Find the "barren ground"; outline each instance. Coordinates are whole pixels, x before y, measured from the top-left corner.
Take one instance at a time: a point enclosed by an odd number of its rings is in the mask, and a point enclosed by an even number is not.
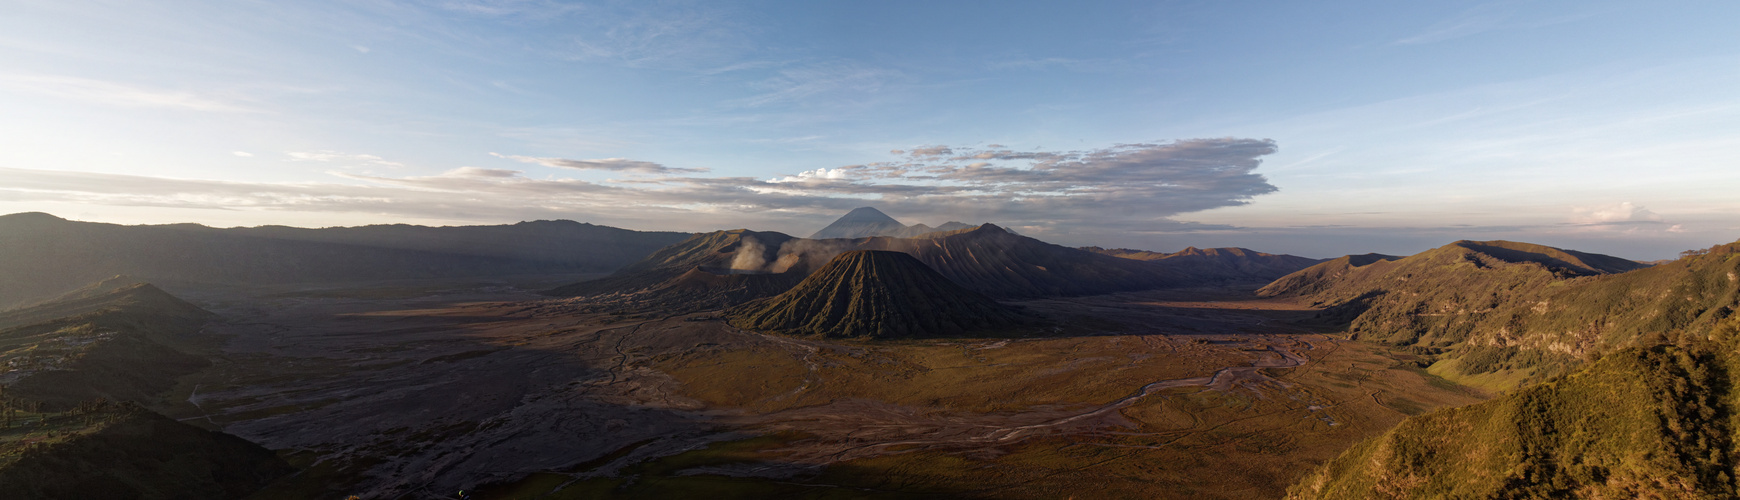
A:
[[[480,498],[667,497],[709,492],[710,496],[1093,498],[1274,498],[1313,466],[1414,413],[1480,400],[1480,395],[1422,372],[1404,355],[1292,326],[1313,312],[1286,301],[1254,299],[1244,290],[1178,290],[1024,302],[1019,305],[1059,321],[1053,337],[956,339],[873,343],[827,342],[759,334],[731,328],[711,313],[646,317],[581,312],[584,304],[547,300],[509,286],[488,287],[361,288],[192,295],[192,299],[226,318],[209,328],[234,336],[213,368],[183,381],[186,403],[170,409],[177,418],[239,435],[284,453],[308,471],[275,484],[257,498],[300,498],[357,494],[367,498],[447,498],[460,489],[481,488]]]

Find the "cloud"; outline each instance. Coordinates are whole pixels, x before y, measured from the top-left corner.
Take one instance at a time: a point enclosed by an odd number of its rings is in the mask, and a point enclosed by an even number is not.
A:
[[[1629,233],[1648,232],[1652,233],[1667,232],[1683,232],[1683,227],[1679,224],[1670,224],[1660,215],[1645,208],[1629,202],[1621,202],[1607,205],[1573,207],[1570,226],[1579,231],[1612,232],[1617,231]]]
[[[870,66],[852,62],[829,62],[782,69],[774,76],[757,84],[766,92],[746,98],[729,101],[729,105],[740,107],[756,107],[801,101],[814,97],[825,97],[835,100],[857,101],[865,96],[877,93],[903,78],[904,74],[900,71]]]
[[[150,88],[106,81],[66,76],[46,75],[14,75],[0,75],[0,90],[35,94],[58,98],[112,106],[134,107],[170,108],[209,112],[258,112],[255,108],[226,99],[202,93]]]
[[[1515,5],[1507,2],[1497,2],[1479,5],[1462,12],[1451,18],[1432,25],[1419,34],[1397,40],[1396,44],[1425,44],[1448,40],[1472,35],[1498,28],[1516,12]]]
[[[504,155],[491,152],[492,156],[551,167],[581,170],[598,170],[644,174],[700,173],[710,171],[706,168],[683,168],[669,167],[658,163],[620,158],[612,158],[579,160],[559,158]]]
[[[597,182],[558,178],[531,178],[516,170],[466,166],[430,175],[395,176],[329,172],[344,183],[242,183],[46,170],[0,169],[0,198],[128,206],[377,214],[391,217],[496,222],[542,218],[567,218],[626,225],[649,224],[654,228],[695,230],[792,224],[805,231],[852,208],[870,204],[933,224],[951,220],[1006,224],[1051,238],[1138,231],[1221,228],[1173,221],[1173,215],[1247,203],[1251,198],[1277,190],[1254,170],[1277,148],[1273,141],[1226,138],[1122,145],[1085,151],[1021,151],[928,145],[947,154],[909,155],[887,162],[814,169],[771,179],[663,175]],[[620,159],[550,161],[560,166],[662,174],[699,171]],[[385,161],[371,156],[321,151],[290,154],[298,162]],[[528,163],[547,164],[551,159],[502,156]]]
[[[1631,223],[1645,222],[1650,223],[1658,223],[1663,221],[1661,216],[1641,206],[1637,206],[1630,202],[1621,202],[1615,204],[1591,207],[1573,207],[1574,214],[1573,222],[1586,224]]]
[[[843,168],[832,169],[823,168],[809,171],[804,171],[792,176],[787,176],[766,181],[776,183],[805,182],[816,180],[837,180],[846,178],[846,170]]]
[[[233,151],[232,154],[238,157],[252,157],[255,155],[249,152],[241,151]]]
[[[316,151],[288,151],[283,154],[289,157],[289,161],[330,162],[360,164],[368,164],[393,167],[404,167],[403,163],[388,161],[381,157],[368,154],[356,154],[325,150]]]

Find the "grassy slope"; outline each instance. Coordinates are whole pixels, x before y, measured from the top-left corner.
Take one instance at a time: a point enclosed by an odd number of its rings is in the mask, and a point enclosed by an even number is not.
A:
[[[1713,359],[1668,345],[1650,349],[1630,349],[1612,354],[1572,375],[1511,393],[1489,402],[1410,418],[1384,435],[1358,445],[1294,487],[1293,498],[1563,498],[1571,496],[1590,498],[1721,498],[1734,496],[1731,423],[1726,420],[1731,405],[1727,375]]]
[[[1608,258],[1508,242],[1460,242],[1403,259],[1356,266],[1337,261],[1303,271],[1261,290],[1266,295],[1299,295],[1326,306],[1325,319],[1346,322],[1355,338],[1400,346],[1410,346],[1443,359],[1433,372],[1471,382],[1486,380],[1495,388],[1509,388],[1568,372],[1580,363],[1638,343],[1671,340],[1702,330],[1734,309],[1740,288],[1740,245],[1725,245],[1707,254],[1621,274],[1593,275],[1600,270],[1622,270],[1627,267]],[[1485,252],[1495,247],[1505,249],[1503,259]]]
[[[1545,292],[1524,311],[1507,311],[1498,315],[1526,345],[1567,345],[1576,341],[1605,348],[1584,351],[1597,358],[1573,373],[1510,393],[1490,402],[1413,417],[1378,438],[1359,444],[1293,488],[1294,498],[1399,498],[1430,497],[1557,498],[1571,496],[1595,498],[1734,498],[1738,450],[1730,436],[1739,423],[1740,396],[1731,377],[1740,370],[1740,316],[1732,315],[1740,287],[1740,244],[1715,247],[1708,253],[1644,270],[1586,280]]]

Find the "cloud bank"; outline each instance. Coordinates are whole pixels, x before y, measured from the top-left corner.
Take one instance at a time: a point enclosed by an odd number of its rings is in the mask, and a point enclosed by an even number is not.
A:
[[[578,160],[559,158],[521,156],[515,155],[504,155],[491,152],[491,156],[528,163],[558,168],[566,168],[580,170],[596,170],[648,174],[698,173],[710,171],[705,168],[673,168],[652,162],[615,158]]]
[[[576,160],[508,155],[498,157],[550,167],[642,174],[629,179],[605,181],[530,177],[515,169],[460,167],[433,175],[395,176],[332,172],[334,183],[261,183],[179,179],[102,173],[0,168],[0,200],[69,202],[119,206],[149,206],[211,209],[380,214],[383,219],[409,218],[480,222],[502,222],[540,218],[567,218],[611,224],[654,223],[653,227],[688,230],[746,227],[804,230],[857,206],[876,205],[913,221],[990,221],[1011,225],[1037,236],[1163,230],[1188,226],[1170,219],[1174,215],[1248,203],[1253,197],[1277,191],[1256,169],[1277,146],[1270,140],[1223,138],[1119,145],[1082,151],[1024,151],[1001,148],[929,146],[900,151],[891,161],[810,170],[771,178],[693,176],[705,169],[673,167],[630,159]],[[291,156],[301,161],[359,160],[374,163],[393,163],[375,156],[322,152]]]

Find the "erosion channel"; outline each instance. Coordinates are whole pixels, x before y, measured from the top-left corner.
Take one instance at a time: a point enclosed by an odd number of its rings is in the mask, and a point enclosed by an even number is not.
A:
[[[1071,497],[1274,498],[1315,465],[1410,415],[1483,397],[1425,373],[1406,355],[1297,326],[1314,311],[1284,300],[1254,298],[1247,290],[1174,290],[1020,302],[1013,305],[1063,321],[1048,336],[864,342],[812,340],[748,332],[728,326],[715,311],[666,317],[600,313],[510,287],[455,287],[406,293],[367,288],[234,292],[189,297],[223,318],[208,328],[233,336],[216,365],[183,382],[187,403],[175,416],[188,423],[221,429],[279,451],[304,471],[270,486],[258,498],[298,498],[356,494],[368,498],[441,498],[463,488],[483,498],[671,497],[705,491],[751,496],[1060,498]]]

